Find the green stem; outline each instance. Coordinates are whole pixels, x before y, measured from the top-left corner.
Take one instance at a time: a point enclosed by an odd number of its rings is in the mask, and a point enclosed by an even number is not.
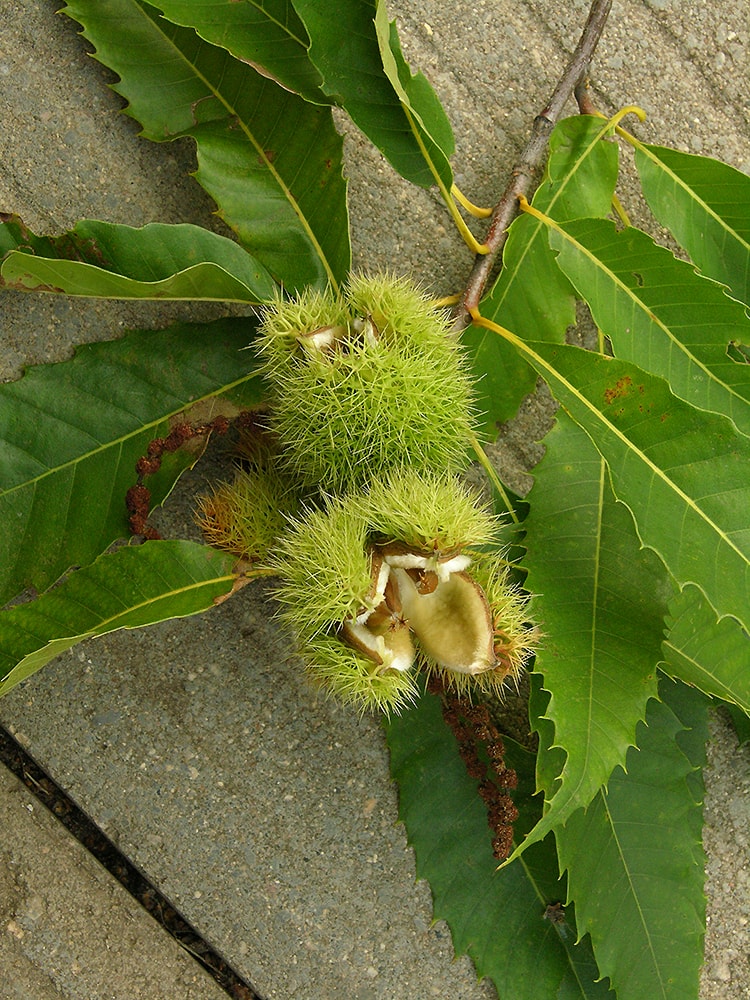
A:
[[[467,226],[459,211],[451,192],[443,181],[422,139],[410,110],[406,105],[402,104],[403,110],[408,120],[415,139],[434,178],[446,206],[461,237],[473,253],[480,255],[488,253],[488,248],[478,242]]]
[[[631,227],[631,223],[627,213],[616,194],[613,194],[612,199],[612,207],[615,212],[622,222],[625,227]]]
[[[500,496],[511,518],[515,524],[519,524],[520,521],[513,508],[507,493],[497,473],[484,450],[475,435],[471,435],[471,443],[478,460],[487,474],[494,488]]]

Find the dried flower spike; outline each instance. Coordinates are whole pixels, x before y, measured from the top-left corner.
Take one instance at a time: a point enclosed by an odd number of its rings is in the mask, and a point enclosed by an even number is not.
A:
[[[233,481],[220,484],[209,494],[198,498],[195,519],[209,544],[252,561],[265,559],[272,545],[286,527],[286,518],[296,506],[297,497],[287,481],[269,464],[261,464],[254,468],[237,470]]]

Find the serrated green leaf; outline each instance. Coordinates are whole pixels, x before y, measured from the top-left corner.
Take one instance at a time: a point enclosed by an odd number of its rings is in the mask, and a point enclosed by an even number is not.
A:
[[[445,919],[450,926],[456,954],[469,953],[480,975],[492,978],[500,995],[519,1000],[559,997],[592,1000],[609,996],[606,985],[596,981],[597,972],[586,940],[576,946],[572,908],[566,916],[570,926],[556,925],[544,919],[546,905],[560,900],[565,887],[559,882],[551,843],[537,844],[521,861],[499,871],[492,853],[486,810],[458,754],[455,739],[443,722],[439,699],[425,694],[412,709],[388,720],[385,726],[391,754],[391,771],[399,786],[400,815],[416,854],[418,875],[430,881],[436,919]],[[508,761],[519,772],[519,792],[514,795],[524,813],[530,813],[525,825],[534,824],[540,806],[533,798],[533,757],[507,740]]]
[[[286,0],[256,0],[240,3],[232,0],[147,0],[164,13],[167,19],[180,25],[194,28],[198,34],[208,42],[226,49],[236,58],[256,67],[287,89],[299,94],[307,101],[322,104],[330,103],[321,90],[322,78],[308,57],[309,37],[292,4]]]
[[[553,743],[567,754],[562,770],[539,784],[549,789],[544,816],[518,850],[523,850],[565,822],[576,809],[587,806],[635,742],[636,725],[645,718],[647,701],[657,694],[656,665],[660,657],[663,621],[671,588],[657,556],[640,546],[630,515],[612,494],[606,465],[584,432],[563,413],[545,441],[546,455],[535,471],[525,535],[527,586],[533,596],[532,614],[545,635],[534,665],[551,697],[545,716],[554,726]],[[540,749],[540,767],[546,765]]]
[[[549,384],[554,395],[589,436],[609,466],[615,496],[631,509],[641,542],[659,555],[680,588],[691,582],[701,588],[719,616],[736,616],[746,628],[750,619],[750,440],[738,432],[728,418],[692,407],[672,394],[666,382],[631,364],[566,345],[525,344],[513,336],[512,340]]]
[[[750,320],[741,304],[727,296],[721,286],[698,275],[690,264],[676,259],[670,251],[657,245],[649,235],[631,227],[620,232],[607,220],[583,219],[554,225],[549,232],[550,245],[557,253],[557,263],[588,304],[598,326],[611,340],[615,355],[669,380],[672,391],[695,406],[719,412],[731,418],[744,434],[750,434],[750,366],[736,363],[727,354],[729,343],[750,343]]]
[[[84,639],[121,629],[143,627],[169,618],[184,617],[205,610],[230,592],[237,582],[236,559],[201,544],[175,540],[154,542],[135,547],[126,547],[103,555],[89,566],[74,572],[56,588],[38,599],[0,612],[0,696],[31,675],[56,656]]]
[[[576,901],[579,932],[589,931],[600,970],[608,976],[620,1000],[697,1000],[705,920],[704,859],[702,848],[702,793],[698,771],[707,734],[707,705],[700,693],[667,683],[661,692],[663,701],[651,701],[646,724],[639,727],[638,747],[628,754],[627,773],[618,770],[586,811],[577,812],[556,835],[561,867],[568,872],[570,897]]]
[[[233,241],[193,225],[169,225],[153,223],[139,229],[92,220],[79,221],[70,233],[55,237],[37,236],[31,233],[17,217],[0,225],[0,285],[19,290],[50,291],[73,295],[113,298],[230,300],[257,304],[270,301],[277,287],[264,267]]]
[[[534,669],[529,676],[529,709],[530,731],[537,734],[539,738],[536,767],[537,788],[545,793],[546,798],[551,799],[559,785],[566,758],[564,750],[555,743],[554,723],[547,717],[547,710],[551,696],[550,692],[543,688],[543,676]]]
[[[452,131],[440,104],[423,76],[412,77],[402,57],[395,32],[391,34],[382,0],[352,0],[337,7],[333,17],[330,9],[312,0],[294,0],[294,5],[310,36],[310,57],[323,77],[322,90],[346,111],[357,125],[404,178],[422,187],[430,187],[436,182],[435,171],[447,189],[451,187],[452,173],[448,159],[453,151]]]
[[[716,614],[696,587],[688,586],[670,602],[667,637],[662,645],[665,662],[661,664],[666,673],[698,688],[708,694],[736,704],[746,713],[750,712],[750,637],[734,618],[724,618],[717,622]]]
[[[342,281],[350,265],[346,187],[342,174],[342,142],[333,125],[330,108],[313,106],[234,58],[225,49],[207,43],[192,30],[166,22],[149,4],[130,0],[71,0],[64,11],[84,25],[84,34],[96,48],[95,56],[121,76],[114,89],[128,101],[127,113],[142,123],[144,136],[158,142],[189,135],[195,140],[198,162],[196,178],[217,202],[219,215],[236,232],[242,244],[289,290]]]
[[[568,327],[576,321],[574,289],[557,266],[543,226],[534,219],[523,215],[512,223],[503,253],[503,268],[495,284],[480,306],[483,315],[527,339],[562,343]],[[618,152],[615,144],[605,139],[610,127],[597,119],[579,115],[559,122],[550,138],[550,155],[544,179],[534,195],[533,205],[557,220],[608,214],[618,172]],[[472,325],[462,335],[471,351],[478,380],[479,406],[485,418],[485,432],[491,436],[496,434],[497,424],[513,416],[524,396],[534,389],[536,374],[526,361],[498,338]]]
[[[750,742],[750,719],[746,713],[732,704],[726,704],[726,710],[728,711],[739,745],[742,746]]]
[[[375,22],[378,43],[384,71],[398,98],[423,156],[428,163],[434,179],[439,177],[446,189],[450,189],[454,177],[449,161],[455,150],[454,136],[450,122],[438,98],[430,84],[421,72],[413,74],[403,56],[396,21],[389,22],[385,2],[380,0],[376,3]]]
[[[750,176],[715,159],[659,146],[637,144],[635,158],[645,198],[658,221],[670,230],[704,274],[728,286],[735,297],[750,306]]]
[[[71,361],[32,368],[18,381],[0,386],[0,516],[5,527],[0,538],[0,604],[30,586],[42,591],[71,566],[88,564],[116,539],[129,534],[125,495],[136,480],[135,464],[153,438],[166,436],[175,417],[198,404],[204,404],[198,419],[210,419],[222,411],[229,416],[260,401],[262,389],[252,354],[244,349],[252,337],[252,320],[236,319],[201,325],[178,324],[164,331],[132,333],[117,341],[82,346]],[[179,474],[196,460],[195,451],[176,452],[167,477],[148,477],[154,503],[160,503]]]

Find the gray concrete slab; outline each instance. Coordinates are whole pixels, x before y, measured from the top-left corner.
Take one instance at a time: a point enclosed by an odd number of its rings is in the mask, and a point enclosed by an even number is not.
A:
[[[314,699],[276,624],[269,618],[265,587],[257,584],[206,616],[83,644],[0,702],[0,719],[227,959],[268,999],[491,998],[491,984],[478,984],[468,960],[453,961],[450,936],[444,924],[432,925],[428,886],[414,883],[414,863],[397,815],[381,730],[374,720],[359,720],[329,703]],[[156,146],[136,140],[136,124],[116,114],[120,101],[103,87],[108,75],[84,54],[72,24],[54,15],[54,2],[11,2],[0,7],[0,67],[2,118],[0,137],[0,209],[19,211],[34,229],[59,231],[83,216],[140,224],[152,219],[213,224],[209,203],[183,174],[192,161],[189,146]],[[498,0],[446,5],[438,0],[402,0],[390,8],[402,20],[405,50],[432,79],[456,127],[458,181],[476,201],[493,201],[534,114],[543,106],[580,28],[588,4]],[[739,167],[750,168],[747,11],[731,2],[616,1],[594,74],[603,110],[638,102],[650,113],[640,135],[693,151],[719,154]],[[471,263],[433,195],[404,185],[352,131],[346,141],[353,205],[352,225],[356,264],[408,270],[439,294],[459,287]],[[709,936],[702,1000],[750,998],[746,881],[750,863],[747,804],[750,763],[720,727],[715,731],[717,764],[709,774]],[[100,304],[15,294],[0,302],[0,377],[17,377],[23,364],[62,359],[75,343],[117,335],[124,329],[213,314],[190,306]],[[540,421],[532,415],[515,447],[532,455]],[[185,485],[168,510],[173,525],[186,530]],[[110,994],[93,991],[62,995],[97,1000]]]
[[[227,995],[196,963],[91,856],[29,792],[11,773],[0,767],[0,925],[0,999],[5,1000],[58,1000],[62,997],[116,1000],[220,1000]]]

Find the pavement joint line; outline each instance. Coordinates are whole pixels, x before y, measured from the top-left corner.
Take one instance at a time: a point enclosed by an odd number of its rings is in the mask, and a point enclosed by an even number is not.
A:
[[[0,726],[0,760],[62,825],[126,890],[146,911],[216,982],[234,1000],[264,1000],[250,984],[206,941],[200,933],[179,911],[33,758],[5,727]]]

